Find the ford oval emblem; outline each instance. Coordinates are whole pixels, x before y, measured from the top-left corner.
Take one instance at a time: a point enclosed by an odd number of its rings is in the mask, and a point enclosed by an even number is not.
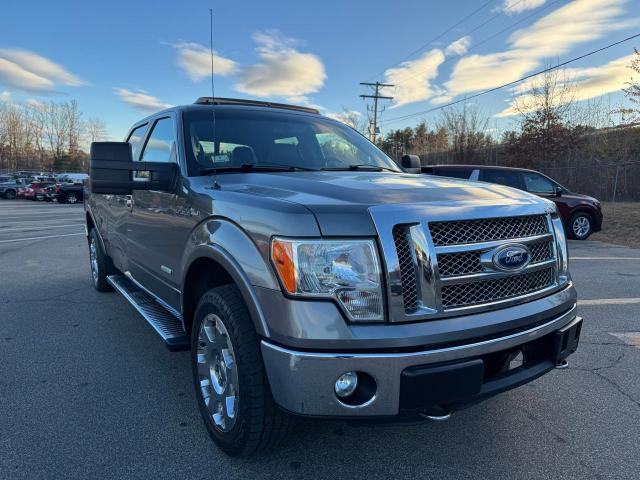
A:
[[[493,263],[496,268],[503,271],[518,271],[523,269],[531,262],[531,255],[529,250],[525,245],[517,244],[509,244],[500,247],[495,250],[492,257]]]

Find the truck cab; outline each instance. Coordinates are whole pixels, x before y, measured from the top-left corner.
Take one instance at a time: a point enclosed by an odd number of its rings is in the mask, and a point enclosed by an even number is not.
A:
[[[576,294],[568,269],[567,243],[558,210],[551,201],[509,187],[407,173],[356,131],[309,108],[263,102],[205,97],[193,104],[164,110],[134,124],[124,142],[92,143],[90,179],[85,184],[85,206],[92,281],[98,291],[116,290],[148,321],[170,350],[189,350],[198,407],[213,441],[229,455],[246,455],[271,447],[287,434],[296,416],[397,421],[444,420],[457,410],[530,381],[558,367],[563,368],[578,345],[582,320],[576,313]]]

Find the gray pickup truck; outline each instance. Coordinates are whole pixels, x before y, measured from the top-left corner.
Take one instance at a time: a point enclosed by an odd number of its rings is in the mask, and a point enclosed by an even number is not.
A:
[[[86,183],[86,221],[92,279],[97,291],[117,290],[147,320],[171,350],[189,350],[197,402],[211,437],[224,452],[242,456],[271,446],[288,434],[295,416],[396,421],[443,420],[460,409],[568,365],[566,358],[577,349],[582,321],[576,314],[576,293],[569,274],[567,244],[561,221],[552,202],[509,187],[407,173],[356,131],[309,108],[262,102],[204,97],[189,105],[167,109],[135,123],[124,142],[92,143],[90,180]]]

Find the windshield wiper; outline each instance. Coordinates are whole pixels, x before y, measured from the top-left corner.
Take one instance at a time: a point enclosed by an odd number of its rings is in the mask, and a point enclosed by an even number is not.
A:
[[[271,172],[286,171],[290,172],[295,171],[316,171],[315,169],[293,165],[264,162],[252,164],[244,164],[236,166],[210,167],[204,168],[200,170],[200,175],[205,175],[217,173],[234,172],[240,172],[242,173],[259,171],[266,172]]]
[[[363,164],[352,164],[342,167],[325,167],[320,170],[333,171],[354,171],[358,170],[367,171],[388,171],[396,173],[400,173],[401,171],[390,168],[382,166],[377,165]]]

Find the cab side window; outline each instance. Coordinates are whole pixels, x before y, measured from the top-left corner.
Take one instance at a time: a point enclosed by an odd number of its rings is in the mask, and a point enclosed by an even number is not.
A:
[[[141,160],[151,162],[175,162],[176,154],[175,126],[174,121],[171,117],[167,117],[157,120],[145,145]]]
[[[537,173],[531,172],[522,172],[522,174],[526,191],[534,193],[543,193],[550,194],[555,191],[555,185],[548,179],[541,175]]]

